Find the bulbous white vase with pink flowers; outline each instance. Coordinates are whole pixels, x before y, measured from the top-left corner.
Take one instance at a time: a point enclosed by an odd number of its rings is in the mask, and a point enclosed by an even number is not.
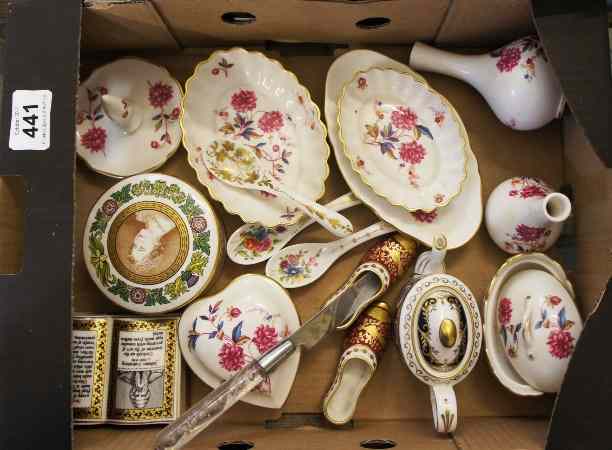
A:
[[[547,251],[557,240],[562,230],[563,223],[569,216],[571,212],[571,203],[567,196],[557,192],[541,180],[523,176],[511,178],[503,182],[494,189],[488,199],[485,211],[485,223],[490,236],[501,249],[511,254]]]
[[[559,83],[538,38],[534,36],[528,36],[513,42],[499,49],[486,54],[476,55],[461,55],[440,50],[419,42],[415,43],[410,56],[410,66],[415,69],[445,74],[462,80],[470,84],[481,93],[499,119],[509,127],[519,130],[530,130],[542,127],[552,120],[561,116],[565,105],[565,100]]]

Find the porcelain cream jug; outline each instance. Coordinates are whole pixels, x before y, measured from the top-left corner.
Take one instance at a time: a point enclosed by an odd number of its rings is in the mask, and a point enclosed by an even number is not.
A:
[[[510,178],[498,185],[492,192],[488,199],[485,210],[485,223],[490,236],[501,249],[511,254],[546,251],[555,243],[561,232],[563,223],[569,216],[571,212],[571,203],[567,196],[556,192],[541,180],[534,178],[522,176]]]
[[[565,104],[565,100],[559,83],[538,38],[534,36],[527,36],[490,53],[478,55],[460,55],[440,50],[418,42],[413,45],[409,65],[415,69],[440,73],[460,79],[470,84],[482,94],[500,121],[512,128],[519,130],[528,130],[540,128],[561,115]]]

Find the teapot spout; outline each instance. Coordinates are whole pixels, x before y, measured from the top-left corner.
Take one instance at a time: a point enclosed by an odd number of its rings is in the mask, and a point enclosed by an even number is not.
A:
[[[125,134],[130,134],[136,131],[140,126],[142,124],[143,116],[142,110],[136,105],[126,99],[106,94],[101,97],[101,103],[104,110],[107,115],[118,127],[122,129]]]

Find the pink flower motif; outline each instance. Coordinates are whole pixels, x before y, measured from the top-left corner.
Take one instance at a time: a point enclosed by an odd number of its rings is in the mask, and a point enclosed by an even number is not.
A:
[[[232,343],[225,343],[222,347],[218,354],[219,360],[220,365],[224,368],[229,371],[236,371],[242,368],[245,364],[245,358],[244,351],[242,347],[236,344]]]
[[[110,217],[111,216],[115,213],[118,208],[118,204],[116,200],[112,199],[109,199],[104,202],[102,206],[102,210],[106,215]]]
[[[266,352],[277,344],[278,340],[278,334],[275,328],[268,325],[261,325],[256,328],[252,342],[254,342],[257,347],[258,351],[262,354]]]
[[[232,95],[231,100],[231,104],[234,109],[238,112],[245,112],[250,111],[256,108],[257,99],[256,95],[253,91],[249,90],[240,90]]]
[[[171,115],[172,119],[177,119],[179,117],[180,113],[180,108],[178,107],[176,107],[172,110]]]
[[[240,316],[241,312],[241,310],[237,307],[231,307],[227,309],[227,315],[232,318],[236,318]]]
[[[531,242],[536,241],[543,237],[547,229],[543,227],[531,227],[527,225],[523,224],[519,224],[515,229],[516,233],[516,239],[525,242]]]
[[[271,238],[266,236],[261,240],[256,239],[252,238],[245,239],[244,243],[244,247],[249,250],[256,253],[260,253],[266,251],[271,247],[272,243]]]
[[[512,317],[512,303],[510,299],[505,297],[500,300],[498,311],[498,319],[501,325],[505,326],[511,321]]]
[[[201,233],[205,231],[207,227],[207,221],[205,217],[201,216],[194,216],[190,221],[190,225],[192,230],[196,233]]]
[[[82,135],[80,141],[83,146],[88,149],[92,152],[98,152],[103,150],[105,146],[107,135],[105,128],[95,127],[90,128],[86,133]]]
[[[434,210],[430,212],[426,212],[421,210],[416,210],[418,211],[411,212],[411,214],[415,219],[416,220],[423,223],[431,223],[437,218],[437,214],[436,210]]]
[[[520,194],[521,198],[540,197],[545,197],[547,194],[546,190],[542,186],[538,184],[532,184],[521,189]]]
[[[391,115],[391,122],[395,127],[409,130],[413,128],[416,124],[417,116],[410,108],[399,107],[399,110],[393,111]]]
[[[440,126],[441,126],[445,119],[445,115],[443,111],[436,111],[434,115],[434,121]]]
[[[437,203],[442,203],[444,200],[444,195],[440,193],[439,193],[434,196],[434,201]]]
[[[308,266],[312,266],[312,265],[316,266],[318,265],[317,258],[314,256],[310,256],[307,263]]]
[[[151,141],[150,146],[154,149],[158,149],[159,147],[159,142],[155,141]]]
[[[561,359],[569,357],[573,351],[574,347],[573,340],[574,342],[574,338],[569,331],[564,330],[560,329],[552,330],[549,336],[547,342],[550,354],[554,357]]]
[[[359,77],[358,82],[358,88],[362,90],[366,89],[367,87],[367,80],[363,77]]]
[[[141,304],[145,302],[146,296],[146,292],[145,290],[141,288],[136,287],[132,289],[131,290],[129,295],[131,301],[136,304]]]
[[[426,154],[425,148],[416,141],[411,142],[402,144],[400,148],[400,158],[404,161],[413,164],[417,164],[421,162],[424,158]]]
[[[548,297],[548,302],[554,306],[556,306],[560,304],[562,300],[560,297],[553,295],[552,295]]]
[[[269,112],[265,112],[261,117],[258,122],[260,129],[266,133],[270,133],[279,130],[283,125],[283,118],[282,114],[278,111],[273,111]]]
[[[149,101],[152,106],[156,108],[162,108],[172,99],[173,95],[173,88],[169,85],[160,81],[153,84],[149,83]]]
[[[520,60],[521,54],[521,50],[517,47],[507,47],[502,50],[499,59],[496,64],[497,67],[500,72],[511,72],[513,68],[517,66]]]

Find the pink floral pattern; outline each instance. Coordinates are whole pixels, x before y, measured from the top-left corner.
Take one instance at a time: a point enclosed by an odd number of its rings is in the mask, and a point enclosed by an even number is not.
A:
[[[530,81],[536,76],[536,59],[541,58],[547,62],[547,58],[541,45],[537,37],[533,36],[529,36],[514,42],[490,53],[491,57],[497,58],[496,67],[500,73],[509,73],[519,66],[524,69],[523,79]],[[520,63],[524,57],[524,63]]]
[[[321,250],[320,250],[312,256],[307,250],[300,250],[298,253],[285,255],[279,261],[277,269],[281,281],[293,283],[300,282],[311,277],[313,267],[318,266]]]
[[[98,127],[94,125],[85,133],[81,137],[80,142],[84,147],[89,149],[92,153],[103,151],[105,147],[107,136],[106,130],[104,128]]]
[[[508,192],[508,196],[517,198],[526,199],[534,197],[539,198],[545,197],[552,192],[551,188],[539,179],[524,176],[522,177],[515,177],[511,179],[511,183],[512,189]]]
[[[213,68],[211,71],[212,74],[216,76],[222,73],[224,74],[225,78],[227,78],[229,73],[229,69],[231,69],[234,65],[235,64],[228,62],[227,58],[222,58],[218,63],[218,67]]]
[[[255,331],[255,335],[252,339],[261,354],[265,353],[273,347],[278,343],[278,333],[276,329],[268,325],[259,325]]]
[[[570,356],[574,349],[574,338],[569,331],[559,329],[551,331],[549,335],[547,342],[549,349],[550,354],[554,357],[560,359],[566,358]]]
[[[411,214],[418,222],[425,223],[433,223],[437,218],[438,214],[436,210],[430,211],[432,212],[428,212],[421,210],[416,210],[418,211],[411,212]]]
[[[228,304],[223,313],[221,307],[224,301],[220,300],[213,304],[209,304],[206,312],[196,317],[188,334],[188,348],[194,352],[201,338],[205,337],[203,345],[211,341],[221,341],[217,356],[218,365],[229,372],[237,371],[266,352],[277,344],[279,340],[289,335],[290,331],[287,326],[281,331],[273,325],[279,314],[272,314],[258,306],[252,306],[245,311],[234,305]],[[253,320],[253,316],[249,319],[248,313],[257,313],[258,317],[263,317],[263,322],[256,327],[251,337],[243,332],[245,321]],[[268,392],[271,388],[269,378],[258,387],[259,391]]]
[[[539,251],[543,251],[546,247],[547,239],[550,235],[552,231],[546,227],[535,227],[524,224],[518,224],[515,228],[514,233],[507,235],[509,239],[504,242],[504,246],[511,252],[520,253]]]
[[[257,110],[257,95],[254,91],[242,89],[231,94],[230,105],[214,111],[218,121],[218,131],[244,147],[250,149],[257,158],[269,163],[269,175],[276,180],[280,181],[291,163],[294,145],[285,131],[286,124],[291,118],[276,110],[268,111]]]
[[[358,80],[358,88],[362,90],[365,90],[367,87],[367,82],[366,78],[362,77],[361,76]]]
[[[107,87],[100,86],[95,89],[86,89],[87,95],[87,110],[77,112],[77,125],[81,125],[86,120],[90,122],[90,127],[85,133],[81,134],[80,141],[81,145],[94,153],[100,152],[105,153],[105,149],[107,137],[107,130],[96,123],[105,116],[103,109],[102,110],[101,96],[108,93]]]
[[[501,325],[507,325],[511,321],[512,317],[512,303],[510,299],[505,297],[500,300],[498,311],[498,320]]]
[[[286,227],[282,225],[274,226],[276,227],[266,227],[259,225],[251,227],[240,235],[240,243],[235,251],[238,255],[247,260],[251,260],[259,257],[264,254],[269,253],[272,249],[274,244],[277,244],[281,240],[277,237],[286,231]]]
[[[408,106],[392,107],[392,112],[384,111],[382,101],[375,100],[374,104],[375,114],[377,119],[375,123],[364,124],[366,131],[363,137],[363,142],[376,148],[384,155],[398,161],[400,170],[406,170],[408,183],[417,190],[420,186],[420,179],[417,168],[427,156],[427,151],[420,141],[423,135],[432,140],[433,136],[428,128],[420,123],[417,114]],[[356,167],[363,169],[363,164]]]
[[[151,140],[150,147],[153,149],[158,149],[165,143],[172,145],[172,140],[168,125],[178,119],[180,115],[180,108],[177,106],[170,111],[166,111],[167,104],[174,98],[174,90],[172,86],[161,81],[154,82],[147,81],[149,88],[149,92],[148,96],[150,105],[154,108],[160,110],[152,118],[154,125],[155,132],[162,130],[161,136],[156,140]]]

